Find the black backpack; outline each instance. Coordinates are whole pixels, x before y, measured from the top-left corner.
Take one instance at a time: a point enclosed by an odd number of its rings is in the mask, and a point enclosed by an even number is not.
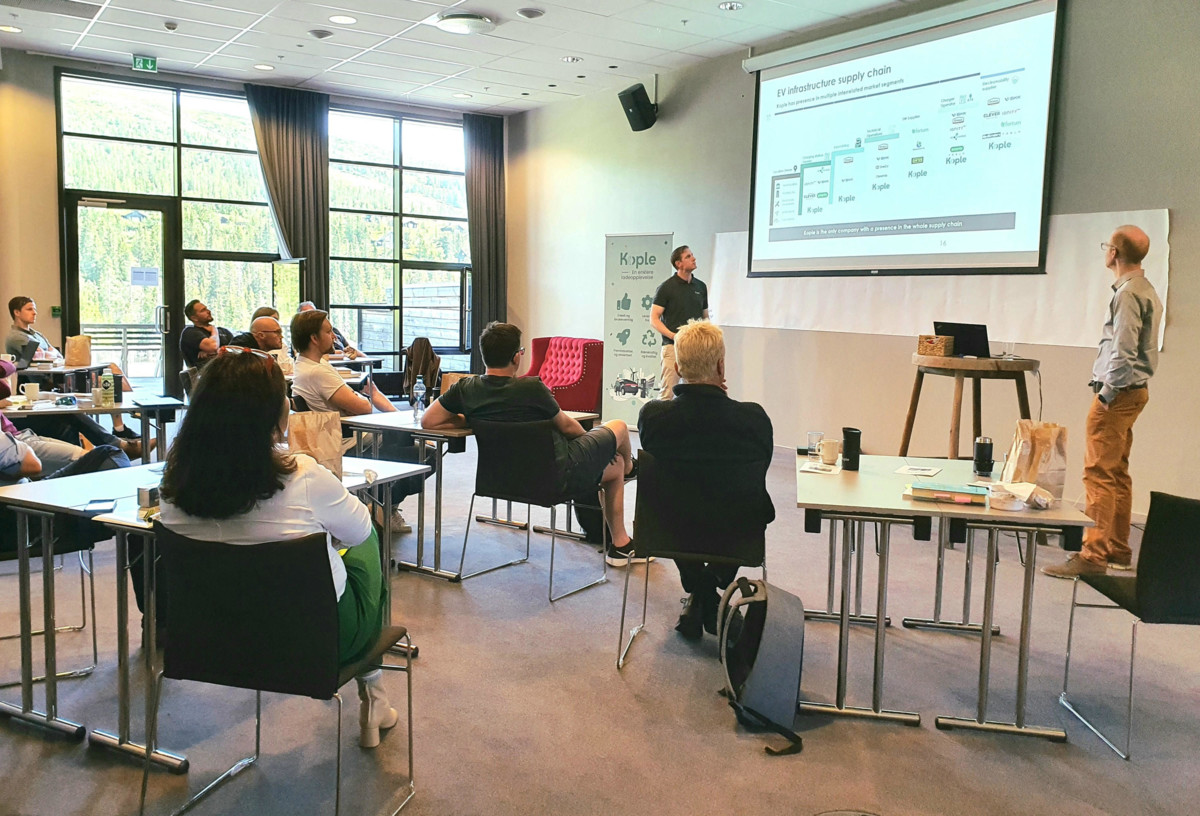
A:
[[[778,750],[767,746],[764,751],[773,756],[799,753],[803,747],[802,738],[792,730],[799,694],[803,644],[804,610],[800,598],[763,581],[739,577],[724,591],[718,611],[718,639],[721,661],[725,669],[726,685],[723,691],[741,724],[746,727],[772,730],[788,739],[789,745]]]

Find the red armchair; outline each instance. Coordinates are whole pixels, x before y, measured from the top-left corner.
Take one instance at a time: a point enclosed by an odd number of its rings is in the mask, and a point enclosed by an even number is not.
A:
[[[531,340],[531,364],[526,376],[538,376],[552,392],[562,410],[599,412],[603,371],[603,342],[599,340],[567,337],[539,337]]]

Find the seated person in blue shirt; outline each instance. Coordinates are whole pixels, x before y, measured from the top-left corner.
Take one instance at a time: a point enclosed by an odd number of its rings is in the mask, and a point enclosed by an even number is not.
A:
[[[642,409],[638,424],[641,447],[667,466],[673,466],[681,472],[720,471],[730,473],[730,490],[748,491],[749,505],[758,505],[758,517],[765,526],[775,519],[774,507],[764,483],[750,484],[733,476],[739,465],[771,461],[773,453],[773,424],[759,404],[732,400],[726,392],[723,332],[710,322],[693,320],[679,328],[674,338],[674,365],[683,381],[674,387],[673,399],[648,402]],[[718,605],[722,591],[734,580],[738,567],[722,564],[678,561],[682,586],[688,594],[676,628],[686,639],[701,639],[703,630],[716,635]]]
[[[632,456],[628,429],[624,421],[614,420],[585,433],[580,423],[562,411],[547,386],[536,377],[517,377],[524,354],[520,329],[512,324],[493,322],[484,327],[479,343],[486,370],[484,376],[461,379],[429,407],[423,416],[422,426],[430,429],[468,426],[473,419],[508,422],[554,421],[556,432],[562,439],[559,467],[564,479],[564,495],[577,495],[600,482],[604,493],[604,510],[611,537],[606,559],[611,566],[623,566],[644,560],[633,558],[633,543],[624,526],[624,479],[632,470]]]

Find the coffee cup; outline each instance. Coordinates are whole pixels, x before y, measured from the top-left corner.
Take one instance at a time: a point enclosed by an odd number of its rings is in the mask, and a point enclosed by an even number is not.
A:
[[[38,400],[40,396],[40,383],[32,382],[27,382],[20,385],[19,389],[21,394],[25,396],[30,402]]]
[[[841,441],[834,439],[822,439],[818,447],[821,462],[827,465],[836,465],[841,449]]]

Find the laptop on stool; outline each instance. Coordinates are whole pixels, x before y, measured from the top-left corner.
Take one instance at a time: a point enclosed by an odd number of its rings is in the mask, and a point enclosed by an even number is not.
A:
[[[989,358],[990,352],[986,324],[975,324],[934,321],[934,334],[954,337],[954,357],[966,357]]]

